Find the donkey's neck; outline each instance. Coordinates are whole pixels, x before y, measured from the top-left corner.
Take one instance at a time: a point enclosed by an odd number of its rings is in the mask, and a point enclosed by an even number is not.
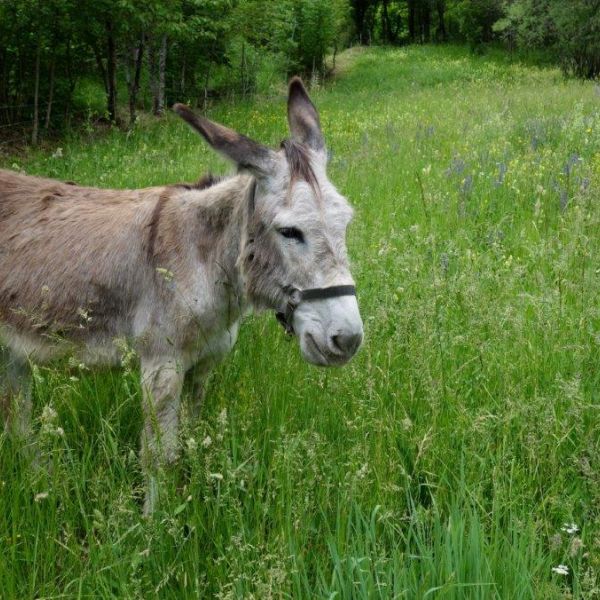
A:
[[[240,269],[239,258],[242,246],[245,241],[246,215],[246,200],[253,179],[248,175],[240,174],[226,179],[204,190],[192,190],[182,192],[184,225],[188,230],[189,240],[199,251],[200,258],[216,286],[223,286],[227,289],[230,300],[235,302],[241,311],[245,310],[247,303],[244,293],[243,277]]]

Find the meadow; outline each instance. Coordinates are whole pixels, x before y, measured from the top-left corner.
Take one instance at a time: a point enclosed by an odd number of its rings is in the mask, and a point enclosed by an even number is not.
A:
[[[125,356],[123,371],[96,373],[77,363],[35,367],[36,442],[51,469],[33,470],[15,442],[0,435],[0,598],[366,598],[513,599],[600,598],[600,84],[564,80],[557,69],[532,65],[492,52],[478,57],[459,47],[413,47],[398,49],[353,49],[341,55],[338,76],[312,89],[330,152],[330,177],[357,210],[347,238],[365,326],[365,343],[358,356],[345,368],[322,370],[306,365],[269,312],[248,318],[232,355],[212,374],[199,422],[184,422],[181,463],[165,476],[166,503],[153,521],[141,517],[142,477],[137,455],[141,416],[135,357]],[[2,155],[1,166],[96,186],[137,187],[194,180],[208,170],[221,174],[231,169],[173,114],[159,121],[145,116],[133,131],[84,129],[51,146]],[[287,135],[284,84],[279,95],[212,106],[208,116],[273,146]]]

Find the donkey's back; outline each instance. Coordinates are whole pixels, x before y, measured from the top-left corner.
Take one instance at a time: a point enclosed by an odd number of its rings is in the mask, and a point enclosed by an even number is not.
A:
[[[160,187],[141,190],[106,190],[79,186],[0,170],[0,339],[19,353],[41,359],[52,357],[64,341],[102,344],[103,340],[131,333],[131,319],[145,280],[151,277],[151,267],[140,260],[146,249],[147,231],[154,207],[160,194]]]

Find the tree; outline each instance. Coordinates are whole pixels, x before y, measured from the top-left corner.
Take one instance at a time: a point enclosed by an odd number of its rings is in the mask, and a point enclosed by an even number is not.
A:
[[[514,0],[506,6],[505,15],[495,23],[495,30],[509,42],[523,48],[540,48],[550,50],[560,62],[565,74],[585,78],[593,78],[600,75],[600,0],[573,0],[567,3],[560,0]]]

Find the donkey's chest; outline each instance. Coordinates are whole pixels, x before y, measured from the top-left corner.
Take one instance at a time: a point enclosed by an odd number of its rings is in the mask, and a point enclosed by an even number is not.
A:
[[[171,353],[179,357],[187,368],[202,362],[217,363],[229,352],[235,343],[243,308],[236,294],[231,293],[231,288],[218,284],[209,284],[205,281],[191,281],[187,286],[180,281],[171,297],[171,302],[148,305],[144,302],[139,306],[134,321],[134,336],[138,341],[139,349],[148,353]]]

